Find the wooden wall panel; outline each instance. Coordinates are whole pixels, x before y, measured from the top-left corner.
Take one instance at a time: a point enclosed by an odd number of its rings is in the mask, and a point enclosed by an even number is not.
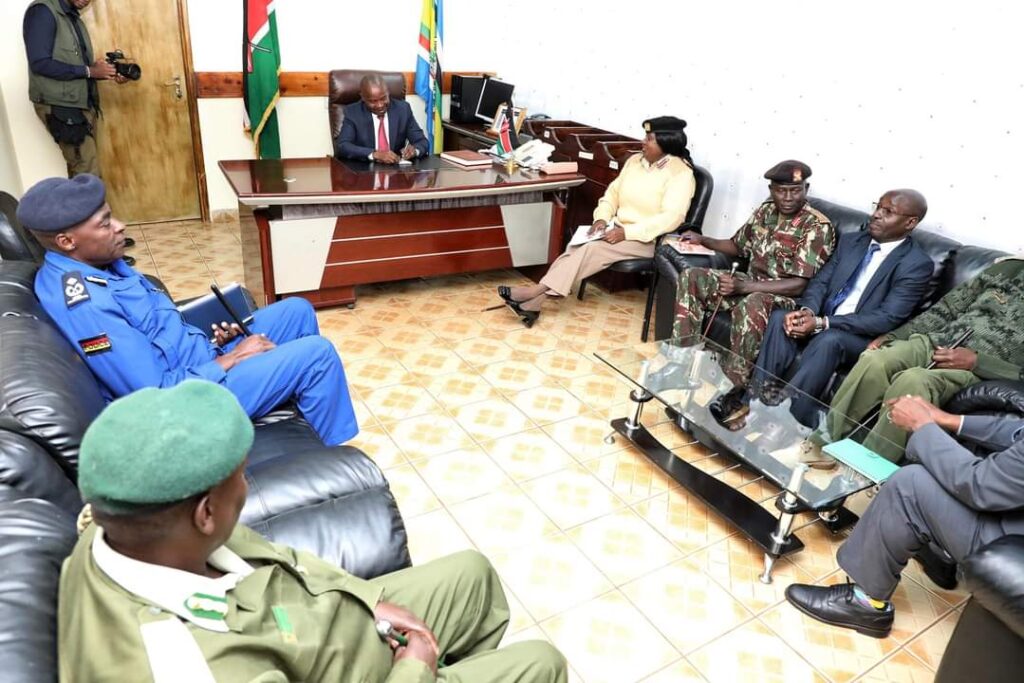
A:
[[[195,72],[194,77],[195,92],[199,98],[242,98],[242,72]],[[282,97],[326,97],[328,93],[328,72],[281,72],[279,79]],[[415,93],[414,86],[415,72],[404,72],[407,93]],[[451,90],[451,73],[445,72],[442,79],[442,92],[448,94]],[[494,75],[486,72],[453,72],[458,75],[468,76]]]

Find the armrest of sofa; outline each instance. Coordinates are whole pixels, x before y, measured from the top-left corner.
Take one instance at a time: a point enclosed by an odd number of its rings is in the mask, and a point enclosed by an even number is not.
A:
[[[0,429],[0,486],[8,486],[21,492],[30,498],[39,498],[50,502],[71,515],[76,515],[82,506],[81,500],[75,484],[44,448],[24,435]]]
[[[30,498],[25,493],[0,485],[0,578],[0,664],[1,678],[12,683],[31,683],[57,680],[57,592],[61,565],[76,541],[74,518],[47,501]]]
[[[1012,380],[989,380],[968,387],[960,391],[949,401],[945,404],[944,409],[955,414],[988,413],[1009,413],[1024,415],[1024,382]]]
[[[250,491],[240,521],[272,541],[308,551],[361,577],[368,578],[406,567],[411,564],[403,520],[385,477],[375,463],[358,449],[346,446],[332,447],[319,446],[255,463],[245,471]]]
[[[999,539],[985,546],[967,558],[963,564],[966,587],[977,601],[1019,636],[1024,638],[1024,535],[1011,535]]]
[[[733,261],[738,261],[741,265],[741,270],[746,267],[746,260],[739,257],[732,257],[720,252],[716,252],[712,255],[681,253],[669,244],[662,244],[657,247],[655,254],[655,263],[659,273],[663,277],[668,278],[673,284],[677,281],[679,273],[686,268],[696,267],[729,270]]]

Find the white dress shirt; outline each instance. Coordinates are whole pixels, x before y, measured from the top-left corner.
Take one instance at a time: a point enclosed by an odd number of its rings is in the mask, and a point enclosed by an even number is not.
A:
[[[905,238],[900,240],[884,243],[878,243],[872,240],[871,244],[878,244],[880,248],[872,257],[868,264],[859,275],[849,295],[837,308],[833,315],[844,315],[854,313],[867,285],[887,257],[903,242]]]

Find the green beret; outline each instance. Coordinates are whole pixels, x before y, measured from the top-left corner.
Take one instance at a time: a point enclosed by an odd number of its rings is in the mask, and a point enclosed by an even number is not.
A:
[[[770,181],[779,184],[803,184],[812,174],[811,168],[805,163],[795,160],[786,160],[777,164],[764,173],[764,177]]]
[[[61,178],[47,178],[33,185],[25,194],[19,203],[16,214],[18,219],[24,227],[39,232],[57,233],[75,226],[90,218],[103,206],[106,200],[106,191],[104,183],[95,175],[81,174],[71,179]]]
[[[253,424],[232,393],[218,384],[200,380],[188,380],[174,387],[165,389],[148,388],[137,391],[111,403],[86,430],[80,449],[78,484],[83,500],[109,512],[126,513],[143,506],[175,503],[208,490],[228,478],[247,456],[254,439]]]

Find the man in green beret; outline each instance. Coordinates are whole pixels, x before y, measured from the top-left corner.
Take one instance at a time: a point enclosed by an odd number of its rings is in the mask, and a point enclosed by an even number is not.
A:
[[[78,480],[83,500],[91,505],[95,523],[87,528],[63,567],[60,584],[58,634],[61,681],[146,681],[345,682],[566,682],[566,661],[554,647],[544,642],[521,642],[496,650],[508,624],[509,609],[496,572],[482,555],[471,550],[370,580],[358,578],[310,554],[270,543],[237,523],[248,493],[243,471],[254,436],[250,419],[230,391],[212,382],[190,380],[168,389],[146,388],[111,403],[89,428],[81,444]]]

